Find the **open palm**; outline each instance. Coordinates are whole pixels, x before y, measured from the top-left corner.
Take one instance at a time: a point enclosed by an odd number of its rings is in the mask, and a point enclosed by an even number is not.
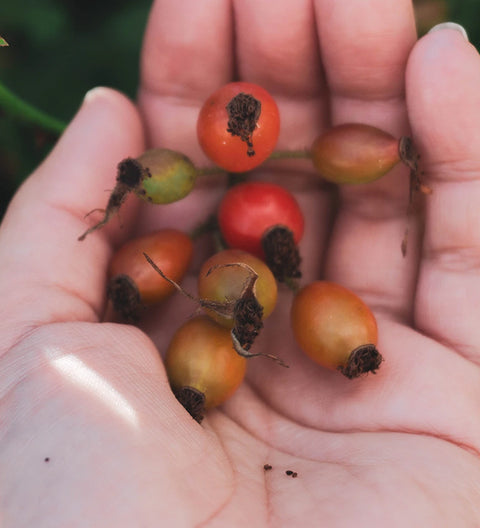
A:
[[[143,52],[139,110],[118,93],[103,88],[92,91],[52,154],[18,192],[0,228],[0,290],[2,298],[0,374],[0,516],[3,527],[94,527],[381,526],[477,526],[480,522],[480,403],[480,371],[476,309],[480,295],[479,260],[478,171],[480,167],[480,61],[476,52],[455,30],[433,32],[417,43],[410,0],[275,0],[157,0],[153,6]],[[103,204],[113,183],[115,165],[122,157],[139,155],[147,146],[161,146],[183,151],[199,164],[207,165],[195,138],[195,120],[201,103],[215,88],[234,78],[255,82],[271,90],[283,116],[279,149],[304,149],[328,125],[351,121],[370,123],[399,136],[411,132],[421,153],[425,178],[434,191],[411,220],[406,259],[400,254],[408,197],[408,176],[401,166],[376,184],[340,189],[338,194],[322,187],[306,162],[267,163],[252,177],[276,181],[294,191],[306,214],[306,235],[301,247],[305,282],[324,276],[355,290],[375,311],[379,324],[379,348],[385,359],[378,373],[352,381],[312,363],[295,346],[287,323],[291,294],[286,288],[255,347],[280,356],[291,365],[287,370],[263,358],[251,359],[246,382],[226,405],[209,413],[201,426],[191,419],[170,392],[160,356],[175,328],[194,308],[178,295],[143,320],[140,328],[105,321],[105,273],[113,249],[128,236],[168,225],[189,230],[213,212],[226,185],[223,177],[204,178],[186,200],[167,206],[146,206],[131,198],[122,210],[119,220],[78,243],[86,212]],[[198,265],[208,249],[197,243]],[[194,274],[184,284],[194,292]]]

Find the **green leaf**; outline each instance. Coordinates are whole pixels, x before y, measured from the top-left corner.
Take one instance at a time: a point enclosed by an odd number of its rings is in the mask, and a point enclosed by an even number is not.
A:
[[[8,42],[3,38],[0,35],[0,47],[2,47],[9,46]]]

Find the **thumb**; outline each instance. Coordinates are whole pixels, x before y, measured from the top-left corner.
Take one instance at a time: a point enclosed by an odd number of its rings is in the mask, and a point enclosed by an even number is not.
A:
[[[3,300],[0,310],[0,331],[5,345],[14,342],[26,331],[46,322],[73,320],[97,320],[103,310],[105,270],[112,248],[112,240],[119,227],[107,226],[100,236],[94,236],[84,242],[78,242],[77,237],[85,228],[84,215],[94,208],[103,207],[108,198],[107,189],[112,188],[115,182],[117,162],[128,156],[137,156],[144,148],[143,130],[136,108],[126,97],[111,89],[97,88],[87,94],[78,112],[49,156],[21,187],[11,202],[0,228],[0,296]],[[123,220],[132,214],[133,209],[126,204]]]

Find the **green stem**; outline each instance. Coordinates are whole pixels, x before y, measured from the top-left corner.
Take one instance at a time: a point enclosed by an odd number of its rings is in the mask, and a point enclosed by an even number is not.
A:
[[[212,175],[225,174],[226,172],[225,170],[221,168],[216,166],[211,166],[213,167],[198,168],[197,171],[197,175],[200,176],[207,176]]]
[[[62,133],[66,126],[65,123],[41,111],[18,97],[9,90],[0,82],[0,106],[6,113],[31,124],[58,135]]]
[[[302,150],[292,150],[276,151],[271,154],[267,160],[290,159],[311,159],[311,155],[308,149]],[[203,176],[223,174],[227,171],[217,166],[212,166],[214,167],[209,167],[197,169],[198,176]]]
[[[311,155],[309,149],[304,150],[280,151],[276,151],[272,153],[268,159],[270,160],[285,159],[311,159]]]
[[[190,238],[195,241],[203,235],[206,234],[211,234],[213,238],[213,242],[214,246],[216,252],[219,252],[227,248],[222,238],[219,228],[216,214],[212,214],[202,223],[198,224],[189,234]]]
[[[295,294],[297,294],[301,287],[300,286],[299,282],[295,279],[290,277],[286,277],[284,280],[284,284]]]
[[[216,215],[212,214],[204,221],[200,223],[195,227],[193,229],[189,234],[190,238],[194,241],[201,237],[203,235],[207,233],[212,233],[218,230],[218,225]]]

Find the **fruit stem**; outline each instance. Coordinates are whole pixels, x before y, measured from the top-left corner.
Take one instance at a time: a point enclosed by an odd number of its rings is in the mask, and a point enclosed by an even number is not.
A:
[[[65,123],[47,114],[21,99],[8,89],[0,82],[0,106],[7,114],[26,122],[58,135],[62,133],[66,127]]]
[[[298,280],[295,279],[291,277],[286,277],[284,280],[284,284],[295,294],[299,292],[300,288],[300,284],[299,284]]]
[[[194,241],[196,240],[205,234],[210,233],[214,233],[218,228],[218,224],[217,220],[216,215],[212,214],[204,221],[198,224],[191,230],[189,234],[190,238]]]
[[[289,365],[280,358],[276,356],[271,354],[258,352],[259,353],[253,353],[248,351],[244,348],[242,346],[232,329],[230,333],[231,335],[233,346],[235,350],[239,355],[248,359],[255,357],[264,357],[274,361],[282,367],[289,368]]]
[[[197,170],[197,174],[199,177],[202,176],[218,175],[223,174],[227,171],[217,166],[211,166],[213,167],[209,167],[199,168]]]
[[[159,267],[158,267],[147,253],[143,252],[144,257],[156,272],[165,280],[173,286],[176,290],[189,299],[196,303],[201,307],[211,309],[221,316],[232,317],[233,311],[235,305],[235,301],[225,301],[223,302],[211,301],[207,299],[197,298],[184,289],[176,282],[165,275]]]
[[[301,150],[282,150],[276,151],[271,154],[268,159],[270,160],[285,159],[311,159],[310,149],[303,149]]]
[[[311,159],[310,149],[303,149],[301,150],[281,150],[273,152],[269,157],[268,160],[289,159]],[[227,171],[217,166],[213,166],[211,167],[205,167],[197,169],[197,176],[203,176],[218,175],[223,174]]]

